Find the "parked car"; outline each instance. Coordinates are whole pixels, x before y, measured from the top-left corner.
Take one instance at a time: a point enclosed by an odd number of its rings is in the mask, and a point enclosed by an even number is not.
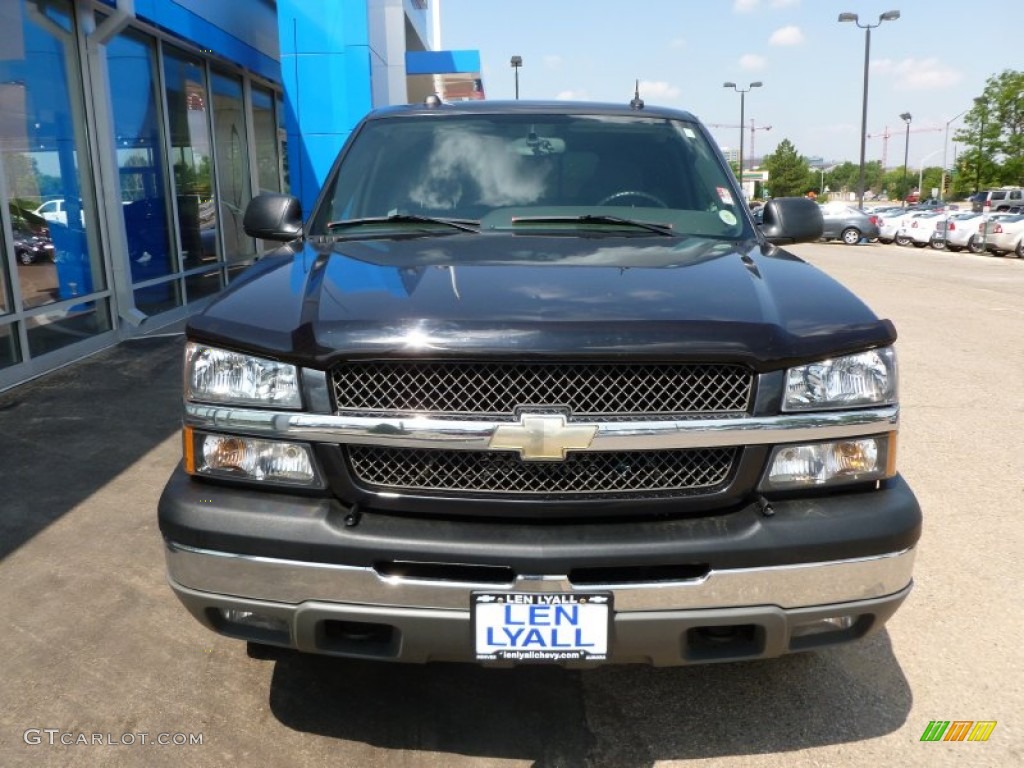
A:
[[[894,216],[883,216],[881,221],[879,238],[880,242],[887,243],[895,242],[899,245],[906,246],[911,244],[910,236],[905,230],[911,220],[928,212],[919,211],[908,211]]]
[[[1024,214],[1017,214],[986,222],[984,236],[986,250],[995,255],[1004,255],[1012,252],[1019,258],[1024,258]]]
[[[48,200],[36,208],[33,212],[50,222],[55,222],[67,226],[68,207],[66,201],[62,198]],[[84,227],[84,210],[79,202],[79,216]]]
[[[1015,205],[1024,205],[1024,188],[1016,187],[1005,187],[1001,188],[985,190],[971,196],[972,210],[976,212],[998,212]]]
[[[824,225],[823,238],[827,240],[838,239],[849,245],[857,245],[863,238],[874,239],[879,238],[878,216],[842,204],[828,203],[821,206]]]
[[[944,221],[937,224],[936,231],[941,233],[947,249],[954,252],[959,252],[966,248],[976,254],[984,251],[979,234],[981,228],[987,219],[984,214],[965,211],[951,215]]]
[[[12,228],[13,244],[16,257],[21,264],[28,265],[44,259],[52,260],[54,255],[54,245],[49,238],[23,228],[16,227]]]
[[[174,468],[158,506],[171,587],[198,621],[222,634],[258,643],[367,660],[423,663],[438,660],[492,664],[646,662],[659,666],[764,658],[858,639],[882,627],[910,591],[921,510],[895,468],[899,413],[894,328],[838,283],[783,248],[822,237],[821,209],[807,198],[772,199],[756,229],[733,175],[704,127],[687,113],[647,106],[437,100],[370,112],[352,132],[308,217],[295,197],[263,193],[248,205],[243,222],[248,236],[282,242],[186,324],[183,461]]]
[[[941,212],[925,212],[918,215],[911,215],[905,222],[904,231],[909,240],[911,245],[921,248],[930,245],[937,249],[944,248],[944,242],[941,237],[935,238],[938,223],[944,223],[946,219],[946,214]]]

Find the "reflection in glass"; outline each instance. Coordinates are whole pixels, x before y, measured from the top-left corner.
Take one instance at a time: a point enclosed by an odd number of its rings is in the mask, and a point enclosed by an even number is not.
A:
[[[212,76],[214,135],[218,181],[218,198],[226,258],[229,262],[251,259],[255,256],[255,241],[244,234],[243,221],[245,209],[251,199],[250,172],[241,78],[215,72]]]
[[[172,258],[164,168],[161,156],[160,120],[157,103],[154,45],[150,39],[132,30],[126,30],[108,43],[108,63],[123,211],[132,279],[134,283],[169,275],[177,271],[176,258]],[[172,281],[160,287],[171,307],[180,303],[176,282]]]
[[[164,62],[167,104],[171,138],[173,178],[178,214],[178,224],[185,270],[218,261],[218,237],[213,189],[212,158],[208,107],[209,101],[204,64],[201,60],[165,45]],[[191,289],[195,281],[186,281],[188,299],[193,300],[198,297]],[[213,291],[199,293],[202,297],[219,289],[219,277]]]
[[[75,305],[65,310],[57,310],[33,316],[26,320],[26,326],[30,351],[33,356],[44,354],[107,331],[111,329],[109,309],[107,300],[97,300]]]
[[[0,368],[8,367],[20,361],[20,357],[16,330],[13,324],[0,325]]]
[[[274,113],[274,95],[269,91],[254,87],[251,89],[252,96],[253,123],[255,139],[258,187],[260,192],[281,192],[278,148],[278,131]]]
[[[70,0],[5,0],[0,8],[0,147],[6,188],[2,192],[9,207],[14,242],[7,244],[14,252],[22,307],[27,309],[104,289],[102,260],[91,250],[84,231],[93,218],[87,201],[82,200],[83,174],[88,172],[84,130],[85,125]],[[14,310],[8,299],[13,277],[7,274],[0,275],[0,302],[5,312]],[[0,259],[0,267],[6,267],[6,259]]]
[[[287,192],[290,190],[290,177],[289,173],[287,136],[284,101],[282,95],[278,92],[276,100],[277,132],[278,130],[279,152],[282,175],[282,191]]]

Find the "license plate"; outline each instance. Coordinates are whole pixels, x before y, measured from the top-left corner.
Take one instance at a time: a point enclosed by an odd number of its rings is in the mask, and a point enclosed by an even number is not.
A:
[[[567,594],[561,593],[488,593],[473,593],[471,600],[471,615],[477,660],[509,660],[523,663],[580,660],[606,660],[608,653],[609,628],[612,614],[612,597],[610,593]]]

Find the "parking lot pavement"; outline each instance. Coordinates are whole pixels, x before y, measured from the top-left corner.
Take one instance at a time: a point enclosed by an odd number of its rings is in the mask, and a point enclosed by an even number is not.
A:
[[[216,766],[243,762],[256,766],[646,766],[679,764],[760,766],[1021,765],[1024,666],[1018,644],[1024,633],[1019,587],[1024,501],[1024,397],[1020,396],[1024,357],[1024,261],[878,246],[815,244],[793,249],[850,286],[899,329],[903,408],[899,463],[926,514],[913,594],[884,631],[857,645],[761,662],[669,669],[622,667],[583,672],[556,668],[485,669],[459,665],[402,666],[283,654],[277,659],[251,658],[243,644],[213,635],[188,616],[167,588],[155,509],[160,489],[179,457],[180,337],[133,341],[0,396],[5,481],[0,491],[0,766]],[[935,720],[995,720],[998,724],[986,743],[922,743],[921,734]]]

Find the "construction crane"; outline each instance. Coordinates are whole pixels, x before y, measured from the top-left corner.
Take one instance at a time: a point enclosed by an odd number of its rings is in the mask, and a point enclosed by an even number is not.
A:
[[[876,138],[880,137],[883,139],[882,158],[882,165],[883,171],[887,166],[887,153],[888,141],[894,134],[891,133],[887,125],[882,133],[866,134],[866,138]],[[921,127],[919,128],[910,128],[909,133],[930,132],[943,131],[944,127]],[[907,131],[901,131],[898,133],[904,133]]]
[[[755,132],[759,130],[767,131],[772,129],[772,125],[762,126],[756,126],[754,118],[750,118],[750,156],[751,161],[756,156],[755,151]],[[736,129],[742,126],[735,124],[706,123],[707,127],[724,128],[729,128]]]

